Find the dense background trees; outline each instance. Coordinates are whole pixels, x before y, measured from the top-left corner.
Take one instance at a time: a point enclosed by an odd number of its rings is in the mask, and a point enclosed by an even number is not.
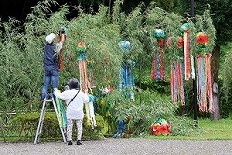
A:
[[[211,13],[215,26],[217,30],[217,35],[218,41],[230,41],[231,35],[231,30],[232,31],[230,26],[232,22],[230,18],[231,14],[231,9],[232,11],[231,4],[232,2],[229,0],[213,0],[215,1],[207,0],[195,0],[195,14],[202,14],[205,9],[211,9]],[[156,5],[169,12],[174,12],[186,17],[190,15],[190,1],[180,0],[147,0],[143,1],[137,0],[122,0],[122,5],[121,3],[122,10],[128,13],[130,12],[142,2],[144,3],[144,7],[148,6],[151,2],[155,2]],[[10,17],[14,17],[19,20],[25,20],[27,14],[31,12],[32,7],[34,7],[40,0],[31,1],[25,0],[20,0],[16,1],[12,0],[2,0],[0,16],[4,22]],[[77,13],[74,8],[80,5],[84,8],[85,12],[91,13],[97,12],[100,5],[110,6],[112,7],[115,0],[72,0],[68,1],[64,0],[56,0],[57,5],[52,7],[53,10],[57,10],[58,6],[65,4],[69,5],[70,13],[66,16],[71,17],[75,17]]]

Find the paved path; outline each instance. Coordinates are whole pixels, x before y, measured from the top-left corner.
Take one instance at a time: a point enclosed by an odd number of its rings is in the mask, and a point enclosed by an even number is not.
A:
[[[200,141],[178,140],[152,140],[141,138],[128,138],[130,139],[123,138],[119,138],[115,139],[111,138],[108,138],[104,140],[84,141],[82,146],[75,145],[69,146],[61,142],[38,143],[36,146],[32,143],[0,143],[0,155],[155,155],[153,154],[162,155],[232,155],[232,141]]]

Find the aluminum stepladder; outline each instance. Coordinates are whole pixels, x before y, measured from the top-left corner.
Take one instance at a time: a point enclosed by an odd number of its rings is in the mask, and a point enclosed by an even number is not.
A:
[[[53,94],[50,94],[44,99],[42,107],[39,121],[35,137],[34,144],[38,144],[37,143],[42,132],[42,128],[45,114],[46,106],[48,102],[52,102],[53,104],[53,105],[57,118],[59,124],[59,119],[58,114],[57,105],[55,100]],[[59,125],[60,130],[63,138],[64,143],[66,143],[67,142],[64,129]],[[50,100],[49,98],[50,96]]]
[[[4,130],[3,125],[2,118],[0,116],[0,125],[2,133],[2,136],[4,140],[4,142],[6,142]]]

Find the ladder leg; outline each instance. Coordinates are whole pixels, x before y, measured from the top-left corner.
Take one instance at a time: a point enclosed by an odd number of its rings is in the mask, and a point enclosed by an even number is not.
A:
[[[54,98],[52,97],[53,104],[57,118],[59,124],[59,120],[58,113],[56,103]],[[64,143],[66,143],[67,142],[64,132],[63,128],[59,125],[62,135]]]
[[[34,144],[37,144],[37,142],[39,138],[39,136],[40,136],[42,132],[42,128],[44,119],[45,112],[46,102],[46,98],[43,102],[43,105],[41,110],[40,117],[37,129],[35,137]]]

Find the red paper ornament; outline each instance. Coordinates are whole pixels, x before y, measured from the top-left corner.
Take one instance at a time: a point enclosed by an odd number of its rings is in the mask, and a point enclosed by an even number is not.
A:
[[[202,32],[201,32],[197,34],[197,45],[200,45],[198,44],[203,45],[207,45],[208,41],[208,35]]]
[[[164,39],[158,39],[158,43],[159,47],[163,48],[164,46]]]
[[[178,39],[177,37],[177,44],[178,48],[183,48],[184,44],[184,42],[183,38],[179,37]]]

